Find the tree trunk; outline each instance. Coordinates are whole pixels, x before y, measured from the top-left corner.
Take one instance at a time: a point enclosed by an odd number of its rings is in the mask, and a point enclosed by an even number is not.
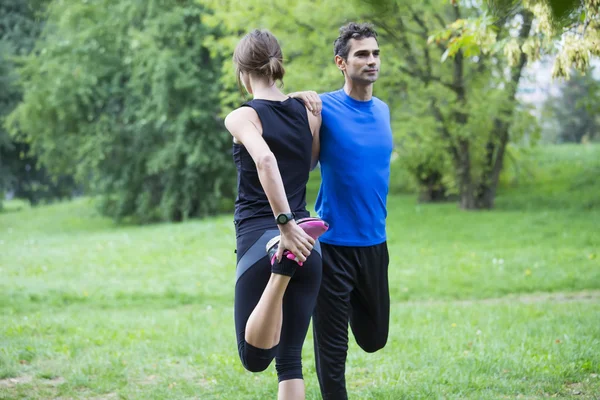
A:
[[[509,135],[510,121],[516,104],[516,93],[523,69],[527,61],[527,55],[522,53],[518,64],[511,70],[511,80],[508,92],[508,97],[512,105],[509,110],[504,110],[502,118],[497,118],[494,122],[494,128],[491,134],[491,137],[486,146],[486,165],[476,192],[476,201],[475,207],[479,209],[492,209],[494,206],[500,174],[502,170],[506,147],[510,139]],[[531,31],[533,15],[528,12],[523,12],[523,24],[519,36],[520,40],[525,40],[529,35]]]
[[[458,139],[458,150],[454,161],[456,169],[460,198],[460,208],[467,210],[475,208],[475,201],[473,184],[471,170],[470,144],[467,139]],[[456,54],[454,60],[453,83],[457,97],[457,102],[464,108],[466,105],[466,90],[464,78],[464,56],[461,49]],[[455,111],[453,116],[456,123],[463,126],[467,124],[468,120],[468,114],[462,111]],[[460,18],[459,8],[455,4],[455,18]]]
[[[422,203],[435,202],[441,202],[448,201],[449,197],[446,193],[447,189],[442,181],[443,174],[438,171],[431,171],[426,176],[426,178],[419,178],[419,194],[418,201]],[[418,175],[422,176],[420,172]]]
[[[446,190],[444,187],[430,186],[422,187],[419,193],[418,200],[419,203],[437,203],[446,202],[451,200],[450,196],[446,196]]]
[[[482,209],[493,209],[500,175],[503,168],[503,162],[509,138],[508,132],[509,124],[496,120],[496,135],[501,139],[495,155],[491,154],[491,158],[488,153],[488,167],[490,168],[488,173],[483,176],[477,192],[477,208]],[[488,144],[488,150],[490,150],[490,146]]]
[[[460,208],[467,210],[474,209],[476,204],[475,200],[473,183],[472,181],[469,142],[463,139],[459,141],[460,159],[457,166],[457,175],[459,187],[460,199]]]
[[[489,209],[493,208],[496,190],[490,185],[490,181],[488,179],[484,174],[478,188],[477,195],[476,208],[481,209]],[[493,165],[494,159],[495,146],[489,141],[486,146],[486,165],[489,166]],[[496,119],[495,124],[495,129],[497,129],[500,121]]]

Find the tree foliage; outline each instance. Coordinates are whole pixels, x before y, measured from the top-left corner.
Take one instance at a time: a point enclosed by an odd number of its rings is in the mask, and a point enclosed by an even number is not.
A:
[[[528,119],[527,110],[516,102],[516,93],[524,68],[528,60],[527,54],[522,52],[514,59],[501,49],[510,49],[511,43],[525,43],[530,39],[533,23],[533,15],[525,8],[517,9],[515,14],[504,20],[490,19],[478,3],[453,2],[447,6],[445,13],[438,13],[439,25],[428,32],[427,43],[430,48],[437,47],[441,53],[438,59],[451,71],[451,89],[454,95],[453,111],[447,114],[433,109],[441,126],[446,152],[451,158],[461,206],[465,209],[492,208],[508,145],[512,141],[517,141],[524,135],[537,135],[534,118],[529,118],[530,128],[524,129],[524,124],[515,124],[516,120]],[[451,15],[451,22],[442,17]]]
[[[68,196],[74,187],[72,179],[66,177],[52,178],[38,162],[36,157],[30,152],[28,143],[24,142],[22,137],[16,136],[11,137],[3,126],[4,119],[22,99],[22,92],[19,82],[19,75],[17,69],[20,58],[30,53],[41,31],[44,21],[42,12],[46,4],[46,0],[5,0],[0,5],[0,205],[4,196],[4,192],[9,191],[15,196],[29,200],[31,204],[35,204],[41,200]]]
[[[596,0],[488,0],[477,6],[485,11],[480,15],[471,18],[463,23],[449,27],[454,40],[449,48],[455,50],[473,47],[473,51],[490,52],[503,52],[513,66],[519,63],[520,54],[525,52],[530,62],[536,61],[542,56],[549,54],[556,54],[552,73],[553,77],[569,78],[572,70],[583,72],[589,70],[591,58],[600,56],[600,1]],[[514,37],[504,42],[498,40],[497,27],[525,11],[533,16],[533,22],[531,32],[527,40],[521,41]],[[487,38],[482,41],[472,39]],[[462,0],[461,4],[470,3]]]
[[[556,131],[554,141],[558,143],[579,143],[600,139],[600,83],[590,74],[582,74],[576,72],[563,84],[559,95],[548,98],[544,105],[543,117],[546,122],[546,126],[555,127]]]
[[[132,217],[138,221],[175,220],[212,213],[230,206],[235,193],[235,175],[230,157],[231,139],[221,124],[225,114],[245,101],[238,92],[230,55],[241,36],[253,28],[269,28],[279,39],[283,48],[286,72],[284,92],[301,90],[332,91],[343,86],[343,76],[334,65],[332,47],[340,26],[351,20],[373,22],[379,33],[383,73],[375,86],[375,95],[390,104],[398,158],[394,163],[410,173],[424,201],[442,200],[456,194],[463,209],[493,208],[500,174],[511,143],[538,137],[537,124],[527,108],[516,100],[517,89],[526,64],[547,53],[558,54],[554,75],[567,75],[571,65],[585,71],[598,46],[598,0],[583,0],[563,7],[544,0],[428,0],[417,2],[405,0],[305,1],[246,0],[243,4],[232,0],[100,0],[85,2],[50,1],[47,22],[33,52],[27,54],[18,72],[24,97],[7,121],[14,138],[19,136],[54,176],[73,174],[89,193],[101,195],[103,212],[116,218]],[[1,65],[9,78],[14,69],[8,62]]]
[[[1,118],[5,115],[12,109],[12,105],[18,94],[14,84],[16,79],[12,65],[8,58],[12,51],[6,41],[0,41],[0,209],[4,196],[4,192],[14,184],[14,177],[12,169],[7,160],[8,153],[13,150],[12,142],[8,134],[1,126]]]
[[[73,173],[90,194],[101,194],[103,212],[118,219],[130,217],[138,221],[175,220],[214,213],[228,205],[222,201],[232,198],[235,178],[230,157],[230,138],[223,131],[222,121],[218,118],[221,62],[219,56],[212,57],[204,43],[210,37],[219,37],[219,27],[209,28],[200,21],[209,11],[200,4],[190,1],[152,1],[99,0],[92,2],[75,2],[54,0],[49,9],[48,22],[34,54],[27,58],[20,72],[23,78],[24,99],[9,119],[12,132],[21,132],[31,143],[33,150],[54,174]]]

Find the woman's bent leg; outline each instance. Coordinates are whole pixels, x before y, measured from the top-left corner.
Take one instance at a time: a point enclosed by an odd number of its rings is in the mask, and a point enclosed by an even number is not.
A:
[[[247,370],[254,372],[259,372],[265,370],[275,356],[280,337],[283,317],[283,300],[286,289],[290,281],[290,277],[271,273],[271,268],[265,249],[265,243],[272,237],[276,235],[278,231],[267,231],[265,232],[251,233],[238,238],[238,249],[241,253],[237,266],[238,272],[235,293],[235,319],[239,353],[242,363]],[[283,260],[287,263],[294,263],[290,260]]]
[[[283,299],[283,320],[280,340],[276,357],[276,366],[279,382],[279,400],[285,400],[305,399],[305,391],[303,378],[301,354],[315,304],[321,281],[322,271],[322,266],[319,246],[315,246],[315,248],[302,267],[298,267],[289,284]]]

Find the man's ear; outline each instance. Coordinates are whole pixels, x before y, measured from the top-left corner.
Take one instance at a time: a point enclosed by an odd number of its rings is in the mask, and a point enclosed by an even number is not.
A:
[[[346,68],[346,63],[344,59],[341,56],[337,55],[335,57],[335,61],[336,65],[340,71],[344,72]]]

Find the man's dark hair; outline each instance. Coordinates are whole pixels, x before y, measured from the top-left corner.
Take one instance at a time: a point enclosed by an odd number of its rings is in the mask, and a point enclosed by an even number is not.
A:
[[[377,34],[372,24],[366,23],[361,24],[352,22],[341,27],[339,31],[340,32],[338,37],[334,42],[334,56],[340,55],[339,56],[346,60],[350,50],[350,39],[362,40],[363,39],[372,37],[377,39]]]

